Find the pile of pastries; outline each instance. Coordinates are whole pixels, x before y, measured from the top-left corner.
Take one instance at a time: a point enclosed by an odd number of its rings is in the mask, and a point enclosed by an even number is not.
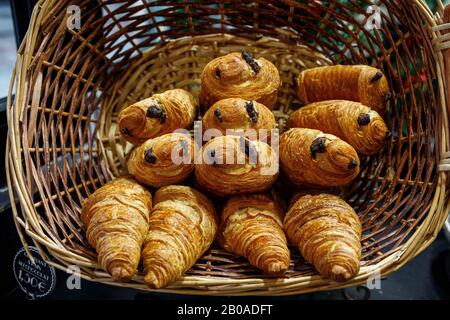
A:
[[[288,241],[297,247],[306,261],[310,262],[323,277],[336,281],[347,281],[360,271],[362,225],[351,206],[337,196],[327,193],[325,188],[347,185],[358,176],[360,169],[360,156],[374,155],[382,149],[389,132],[383,117],[390,94],[386,78],[380,70],[364,65],[319,67],[302,71],[296,82],[297,97],[306,105],[289,115],[288,128],[279,138],[279,148],[274,148],[271,133],[277,126],[272,109],[276,103],[281,81],[277,68],[265,58],[256,59],[244,51],[227,54],[210,61],[202,72],[199,105],[190,93],[181,89],[168,90],[124,108],[119,114],[118,125],[122,138],[135,145],[127,160],[129,175],[116,178],[95,191],[82,205],[81,218],[89,242],[97,251],[99,265],[112,276],[114,281],[128,281],[133,277],[142,261],[145,283],[152,288],[165,287],[178,279],[197,262],[215,240],[226,250],[249,259],[249,263],[268,275],[281,276],[287,271],[291,260]],[[279,166],[283,177],[304,190],[293,197],[286,211],[269,191],[279,175]],[[202,143],[198,144],[185,129],[190,129],[199,112],[202,117]],[[195,189],[181,184],[195,175]],[[309,194],[310,188],[322,188],[320,192]],[[247,135],[251,128],[257,134]],[[225,203],[217,209],[214,203]]]

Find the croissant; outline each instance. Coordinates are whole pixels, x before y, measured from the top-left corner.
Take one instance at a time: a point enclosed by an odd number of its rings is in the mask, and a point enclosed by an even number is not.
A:
[[[319,101],[338,99],[360,102],[365,105],[376,111],[382,116],[386,110],[386,104],[391,96],[387,80],[383,73],[379,69],[364,65],[336,65],[306,69],[299,75],[297,83],[297,92],[298,98],[306,104]]]
[[[240,98],[228,98],[216,102],[211,108],[207,110],[202,119],[202,125],[204,133],[211,129],[216,129],[220,131],[222,135],[232,134],[242,132],[246,138],[252,140],[260,139],[267,142],[272,130],[276,128],[275,118],[272,112],[262,104],[252,100],[248,101]]]
[[[297,110],[290,116],[289,123],[290,127],[299,127],[317,129],[327,133],[332,134],[344,140],[354,147],[357,152],[363,155],[373,155],[380,151],[390,133],[382,117],[376,112],[358,102],[354,102],[345,100],[330,100],[313,103],[305,106]]]
[[[300,186],[317,186],[328,187],[345,185],[352,181],[359,173],[360,160],[354,148],[349,144],[333,135],[327,134],[315,129],[293,128],[284,133],[280,138],[280,161],[282,170],[293,183]]]
[[[290,254],[287,244],[286,238],[282,228],[283,224],[284,213],[278,205],[270,196],[261,194],[253,194],[255,195],[235,196],[228,200],[223,210],[219,236],[219,242],[224,249],[247,258],[251,264],[266,273],[275,275],[284,273],[288,269],[290,260]]]
[[[155,193],[154,204],[149,221],[150,228],[144,243],[142,253],[142,260],[145,274],[144,281],[150,288],[159,288],[164,287],[177,280],[185,272],[192,267],[195,263],[211,245],[217,232],[217,222],[213,205],[204,195],[189,187],[172,185],[161,188]]]
[[[275,153],[269,145],[264,142],[258,141],[251,141],[243,137],[233,136],[220,136],[211,140],[204,145],[200,152],[200,159],[196,161],[195,174],[197,182],[202,188],[217,196],[225,196],[234,195],[242,193],[251,193],[263,191],[269,188],[274,182],[278,175],[278,163]]]
[[[152,204],[152,194],[130,177],[117,178],[107,183],[90,195],[83,204],[81,212],[81,220],[85,229],[88,241],[96,250],[98,254],[98,264],[111,275],[113,280],[122,282],[127,281],[135,274],[140,259],[141,247],[148,230],[148,219]]]
[[[313,265],[322,276],[340,282],[348,280],[356,275],[359,271],[361,255],[361,238],[362,226],[356,213],[345,201],[336,196],[327,194],[313,195],[305,195],[297,200],[288,211],[284,220],[284,229],[289,240],[292,244],[296,245],[304,258]]]
[[[281,84],[280,76],[276,67],[269,61],[263,58],[255,59],[251,57],[249,53],[242,51],[241,53],[235,52],[219,57],[209,62],[202,71],[201,80],[200,104],[203,110],[206,110],[217,101],[227,98],[241,98],[247,100],[255,100],[270,109],[274,107],[277,97],[277,91]]]
[[[187,128],[191,126],[195,118],[197,111],[196,103],[192,95],[188,92],[182,89],[168,90],[160,94],[155,94],[151,97],[140,101],[122,110],[119,115],[118,120],[118,124],[121,135],[126,140],[136,145],[140,144],[151,138],[172,132],[177,129]]]
[[[190,136],[180,133],[169,133],[146,141],[131,152],[127,162],[128,171],[138,181],[146,185],[154,187],[159,187],[180,182],[189,176],[194,171],[194,150],[195,144]]]

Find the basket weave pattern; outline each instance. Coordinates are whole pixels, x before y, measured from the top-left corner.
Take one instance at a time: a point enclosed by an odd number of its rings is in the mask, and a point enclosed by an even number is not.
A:
[[[438,3],[437,14],[433,14],[423,1],[351,1],[157,1],[81,0],[77,1],[41,0],[35,9],[27,36],[19,49],[8,102],[8,118],[7,175],[11,196],[18,199],[20,209],[13,203],[14,220],[24,246],[34,244],[49,263],[64,270],[74,263],[81,267],[83,277],[90,280],[147,290],[139,273],[129,284],[116,284],[97,266],[95,252],[88,244],[82,231],[79,216],[82,200],[110,179],[124,172],[126,156],[132,147],[120,138],[116,123],[118,112],[127,105],[161,91],[175,87],[187,89],[197,97],[200,86],[199,76],[205,64],[217,56],[244,49],[273,62],[279,70],[283,83],[274,112],[281,132],[285,127],[287,116],[300,105],[295,96],[294,79],[305,68],[333,64],[368,64],[381,68],[387,76],[393,94],[386,120],[393,134],[381,154],[362,160],[362,173],[350,187],[337,191],[357,210],[363,225],[363,254],[360,275],[345,284],[332,283],[322,278],[299,257],[299,253],[293,247],[291,267],[283,278],[267,278],[241,258],[213,246],[183,278],[168,288],[158,291],[188,294],[232,295],[269,295],[294,294],[360,284],[375,273],[385,274],[396,270],[423,250],[432,242],[443,225],[450,207],[447,172],[450,168],[449,112],[446,83],[450,83],[448,66],[450,42],[446,32],[450,29],[442,3]],[[67,28],[67,6],[74,4],[81,9],[81,30]],[[371,30],[366,27],[371,16],[366,9],[369,4],[382,8],[380,29]],[[281,201],[288,202],[290,194],[277,184],[274,188]]]

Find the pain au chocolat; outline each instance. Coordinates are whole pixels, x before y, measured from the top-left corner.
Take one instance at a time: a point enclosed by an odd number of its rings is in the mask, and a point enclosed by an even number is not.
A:
[[[242,137],[229,135],[217,137],[206,143],[202,148],[199,155],[202,159],[198,159],[195,168],[195,176],[198,184],[205,190],[217,196],[227,196],[245,193],[252,193],[266,190],[271,187],[278,175],[278,161],[275,153],[269,145],[264,142],[258,141],[252,141]]]
[[[118,124],[121,135],[126,140],[136,145],[138,145],[150,139],[164,134],[173,132],[177,129],[185,129],[191,126],[197,114],[197,105],[192,95],[184,89],[172,89],[159,94],[155,94],[151,97],[132,104],[121,111],[118,118]]]
[[[351,182],[359,173],[360,160],[354,148],[344,141],[333,135],[327,134],[315,129],[293,128],[284,133],[280,138],[280,162],[282,170],[289,179],[295,184],[299,186],[318,186],[323,187],[342,186]]]
[[[259,139],[266,142],[270,140],[270,136],[272,132],[276,127],[275,117],[271,111],[262,104],[252,100],[246,100],[239,98],[228,98],[216,102],[210,109],[208,109],[202,118],[203,133],[216,129],[223,135],[232,134],[242,134],[247,138],[251,140]]]
[[[207,110],[217,101],[227,98],[241,98],[247,100],[255,100],[260,103],[264,104],[267,108],[272,109],[276,102],[278,90],[281,84],[281,80],[277,68],[269,61],[263,58],[254,58],[246,51],[234,52],[211,60],[204,68],[201,75],[201,84],[200,103],[202,110]]]

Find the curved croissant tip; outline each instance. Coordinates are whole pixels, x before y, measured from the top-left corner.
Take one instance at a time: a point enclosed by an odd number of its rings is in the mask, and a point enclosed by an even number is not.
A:
[[[152,288],[153,289],[157,289],[162,287],[162,285],[158,279],[153,271],[148,271],[145,276],[144,279],[144,280],[148,287]]]
[[[124,282],[130,280],[133,275],[132,273],[131,273],[125,268],[121,266],[116,266],[111,269],[111,275],[114,281]]]
[[[275,261],[270,263],[269,263],[267,267],[266,272],[270,274],[281,274],[285,272],[288,268],[288,266],[284,263],[280,261]]]
[[[336,265],[332,267],[331,271],[331,275],[332,279],[339,282],[343,282],[349,280],[352,276],[348,270],[343,267],[339,265]]]

